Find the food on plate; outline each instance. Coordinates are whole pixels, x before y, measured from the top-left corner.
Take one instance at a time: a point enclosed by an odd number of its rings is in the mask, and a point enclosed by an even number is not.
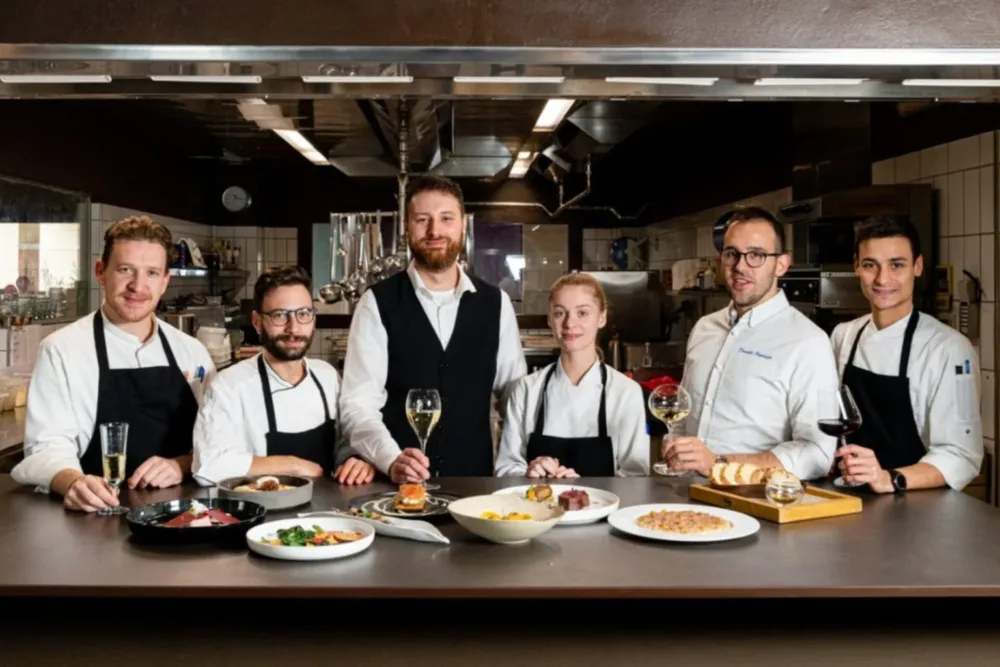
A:
[[[208,527],[221,525],[238,524],[239,520],[223,510],[215,508],[210,508],[195,500],[187,511],[179,514],[162,524],[163,527],[177,528],[198,527]]]
[[[267,492],[285,490],[295,488],[291,486],[281,484],[278,478],[271,476],[262,476],[255,481],[235,487],[232,491],[239,492]]]
[[[561,493],[558,498],[559,505],[566,511],[575,511],[587,508],[590,504],[590,498],[586,491],[575,489],[571,489]]]
[[[635,520],[636,525],[645,529],[663,532],[686,534],[699,534],[725,531],[733,528],[732,522],[710,513],[689,510],[677,511],[660,510],[648,512]]]
[[[525,498],[532,501],[549,501],[552,499],[553,493],[551,486],[544,484],[529,486],[525,494]]]
[[[797,479],[793,474],[781,468],[761,468],[749,463],[721,462],[713,465],[710,471],[709,480],[712,485],[717,486],[763,485],[768,483],[773,477],[778,476]]]
[[[263,537],[260,542],[274,546],[306,547],[327,546],[357,541],[364,537],[361,533],[349,531],[326,531],[319,526],[314,525],[309,529],[297,525],[287,529],[279,529],[274,537]]]
[[[520,513],[514,512],[502,515],[495,512],[487,511],[481,514],[479,518],[493,520],[532,520],[532,515],[525,513]]]
[[[381,514],[356,507],[350,507],[347,513],[352,516],[379,521],[383,523],[389,524],[390,522],[388,518]]]
[[[418,512],[424,510],[427,499],[426,489],[422,484],[414,483],[406,483],[401,485],[394,499],[394,506],[396,510],[407,512]]]

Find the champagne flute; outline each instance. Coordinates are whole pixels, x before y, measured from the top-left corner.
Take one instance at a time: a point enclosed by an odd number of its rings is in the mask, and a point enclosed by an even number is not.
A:
[[[100,424],[103,476],[105,481],[119,499],[120,504],[116,507],[106,507],[98,511],[98,515],[109,516],[126,513],[129,509],[121,503],[119,487],[125,479],[126,467],[126,456],[128,432],[128,422],[111,422]]]
[[[678,383],[666,383],[655,388],[650,394],[648,401],[648,406],[652,415],[665,424],[667,432],[664,438],[664,446],[669,442],[673,434],[672,425],[682,422],[690,412],[691,406],[690,394]],[[667,476],[684,476],[687,471],[674,471],[670,469],[665,459],[653,464],[653,471],[657,474]]]
[[[406,400],[406,410],[407,418],[419,441],[421,452],[426,455],[427,440],[440,419],[442,408],[439,392],[435,389],[413,389],[408,392]],[[423,483],[427,489],[438,489],[440,485],[430,485]],[[431,474],[435,474],[432,469]]]
[[[820,431],[827,435],[838,437],[837,449],[846,446],[846,436],[857,431],[862,423],[862,417],[854,398],[848,386],[841,385],[836,388],[826,389],[821,392],[819,420],[817,424]],[[834,481],[835,485],[845,487],[857,487],[866,484],[861,482],[848,482],[839,475]],[[839,469],[838,460],[835,460],[835,468]]]

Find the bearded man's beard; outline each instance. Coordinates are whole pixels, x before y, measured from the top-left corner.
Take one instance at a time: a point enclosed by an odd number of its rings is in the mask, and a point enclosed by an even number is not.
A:
[[[433,271],[441,271],[454,265],[461,251],[461,242],[446,238],[447,244],[444,248],[433,248],[429,246],[429,242],[443,240],[439,238],[425,238],[416,244],[410,241],[409,246],[415,261],[418,265]]]

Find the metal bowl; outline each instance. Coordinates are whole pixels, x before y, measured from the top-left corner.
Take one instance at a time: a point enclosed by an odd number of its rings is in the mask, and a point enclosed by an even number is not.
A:
[[[265,508],[254,502],[224,499],[179,499],[133,508],[124,516],[134,538],[140,542],[162,545],[216,544],[238,546],[245,541],[245,534],[251,528],[263,522],[266,514]],[[199,527],[166,527],[162,524],[191,509],[194,500],[209,508],[216,508],[228,513],[240,521],[235,524]]]
[[[217,485],[219,497],[240,500],[246,500],[259,504],[268,510],[274,511],[292,508],[310,503],[312,498],[314,485],[310,478],[285,475],[261,475],[259,476],[247,476],[231,478],[220,481]],[[234,491],[236,487],[254,482],[263,477],[272,477],[278,479],[280,484],[294,487],[289,489],[274,491]]]

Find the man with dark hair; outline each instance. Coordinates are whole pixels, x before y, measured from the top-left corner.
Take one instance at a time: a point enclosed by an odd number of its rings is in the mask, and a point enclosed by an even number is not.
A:
[[[819,432],[815,398],[821,390],[837,387],[836,365],[825,332],[788,303],[776,280],[787,272],[790,260],[784,249],[784,230],[774,217],[763,209],[751,208],[736,210],[729,219],[720,260],[731,302],[728,307],[699,319],[689,337],[682,385],[691,395],[692,408],[680,434],[664,443],[665,468],[653,469],[664,473],[694,471],[707,476],[714,463],[724,461],[748,463],[763,467],[783,467],[804,480],[825,476],[832,462],[836,440]]]
[[[341,483],[366,484],[375,476],[373,467],[354,456],[350,447],[340,447],[337,427],[339,376],[335,368],[325,361],[305,358],[315,334],[315,310],[308,273],[296,265],[272,267],[258,278],[255,285],[252,324],[259,333],[262,352],[221,371],[208,391],[194,428],[194,472],[205,484],[247,475],[290,475],[317,477],[332,473]]]
[[[856,226],[855,269],[872,313],[835,327],[831,339],[844,385],[848,386],[862,415],[861,428],[848,437],[851,444],[837,450],[840,484],[867,485],[877,493],[899,493],[908,490],[947,486],[960,491],[978,474],[984,455],[979,405],[980,371],[975,349],[965,336],[934,318],[913,308],[914,281],[925,270],[918,233],[908,220],[891,217],[875,217]]]
[[[397,483],[422,481],[430,476],[492,476],[494,451],[490,406],[494,395],[502,395],[498,407],[502,414],[508,386],[527,372],[516,317],[508,294],[464,272],[458,264],[467,222],[462,194],[456,183],[441,177],[421,177],[411,181],[406,200],[406,229],[413,260],[407,270],[377,283],[361,296],[350,327],[340,411],[351,446]],[[407,393],[413,389],[437,389],[443,409],[438,423],[431,433],[424,453],[407,417]]]
[[[191,467],[192,431],[205,381],[216,373],[209,352],[200,342],[155,317],[156,308],[169,283],[168,257],[173,245],[169,229],[147,217],[131,217],[117,222],[106,231],[102,256],[94,268],[105,297],[100,309],[50,335],[40,345],[28,393],[25,435],[25,458],[11,473],[17,481],[63,497],[67,509],[91,512],[122,506],[104,479],[100,425],[111,422],[128,422],[125,476],[129,488],[157,488],[179,484]]]

